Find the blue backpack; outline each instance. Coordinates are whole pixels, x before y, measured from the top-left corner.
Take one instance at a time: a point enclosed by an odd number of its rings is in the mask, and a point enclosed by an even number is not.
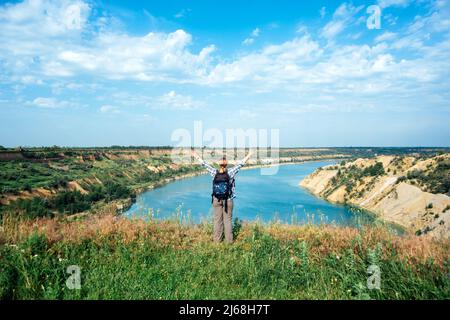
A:
[[[213,203],[213,198],[215,197],[219,200],[225,200],[225,210],[227,213],[227,200],[231,197],[232,191],[232,182],[229,176],[227,171],[226,170],[222,173],[218,171],[214,177],[213,182],[212,201]]]

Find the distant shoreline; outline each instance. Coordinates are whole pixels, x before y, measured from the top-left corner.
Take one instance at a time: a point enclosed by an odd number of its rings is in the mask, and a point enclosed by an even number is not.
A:
[[[200,170],[202,171],[188,173],[170,178],[166,178],[164,181],[152,184],[148,186],[139,187],[135,189],[137,193],[137,196],[142,193],[153,190],[160,187],[167,185],[169,183],[184,179],[186,179],[194,177],[209,174],[204,170]],[[337,161],[343,158],[334,158],[332,159],[317,159],[297,161],[266,164],[245,165],[241,170],[249,170],[263,168],[268,168],[276,166],[293,165],[300,164],[308,162],[316,162],[333,161]]]

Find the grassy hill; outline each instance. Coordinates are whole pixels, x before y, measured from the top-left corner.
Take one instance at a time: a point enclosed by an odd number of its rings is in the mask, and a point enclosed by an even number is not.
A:
[[[233,230],[238,239],[233,245],[211,243],[211,224],[188,226],[172,222],[164,222],[131,220],[107,214],[101,214],[77,221],[44,218],[19,222],[12,219],[4,219],[0,250],[0,298],[5,299],[449,299],[449,242],[411,236],[397,237],[381,226],[361,230],[330,226],[242,225],[236,223]],[[64,285],[68,275],[66,269],[70,264],[81,267],[81,290],[70,290]],[[373,264],[381,269],[381,288],[369,290],[367,286],[368,269]]]

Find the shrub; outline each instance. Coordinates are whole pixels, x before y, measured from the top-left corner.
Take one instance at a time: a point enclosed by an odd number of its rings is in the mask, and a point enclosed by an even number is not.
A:
[[[50,206],[49,202],[44,198],[37,197],[30,199],[21,199],[13,203],[12,207],[22,211],[22,214],[27,218],[49,217],[53,216]]]
[[[78,191],[65,191],[57,194],[51,201],[51,206],[60,212],[71,214],[81,212],[87,210],[91,207],[90,203],[87,201],[87,197],[82,194]]]
[[[237,217],[236,217],[233,222],[233,226],[232,230],[233,234],[233,239],[236,239],[240,232],[242,228],[242,221]]]
[[[381,162],[377,162],[377,163],[364,169],[363,174],[365,176],[379,176],[385,174],[385,171],[382,163]]]
[[[60,187],[62,188],[66,188],[68,184],[68,180],[67,177],[56,177],[49,185],[49,187],[52,188],[56,189]]]
[[[422,171],[420,170],[415,169],[413,170],[408,172],[407,174],[407,178],[410,179],[419,179],[423,178],[424,175]]]

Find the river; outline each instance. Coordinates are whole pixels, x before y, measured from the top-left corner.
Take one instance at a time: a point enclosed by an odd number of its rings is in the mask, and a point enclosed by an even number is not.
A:
[[[347,206],[330,203],[311,194],[299,186],[299,181],[319,167],[333,163],[327,160],[321,162],[309,162],[279,166],[277,174],[273,175],[261,175],[261,169],[257,168],[240,171],[236,177],[236,192],[235,207],[233,216],[246,221],[258,220],[262,222],[278,222],[299,224],[308,223],[330,223],[353,226],[373,222],[373,216],[369,214]],[[137,196],[136,201],[124,215],[130,217],[151,217],[159,219],[176,219],[197,223],[211,217],[211,189],[212,179],[208,174],[175,181],[158,188],[144,192]]]

